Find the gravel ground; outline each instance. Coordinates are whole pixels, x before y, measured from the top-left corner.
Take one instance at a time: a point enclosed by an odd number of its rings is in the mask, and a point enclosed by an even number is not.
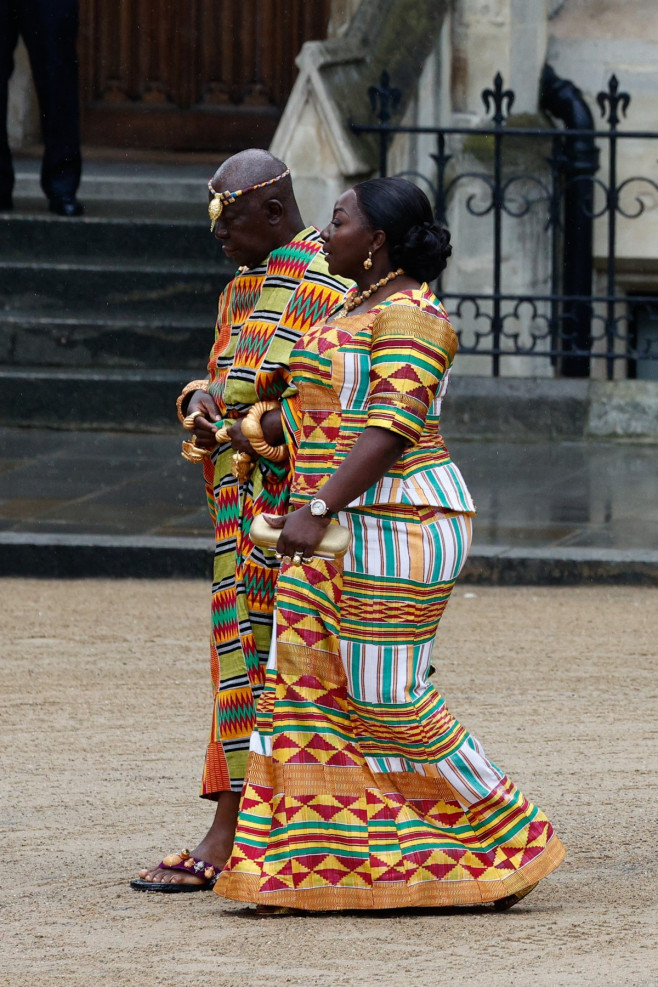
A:
[[[457,588],[439,633],[436,657],[438,682],[455,714],[482,740],[489,754],[550,817],[568,850],[568,861],[513,912],[497,915],[489,908],[257,919],[247,909],[209,894],[170,896],[136,894],[127,884],[141,866],[197,839],[210,822],[212,807],[196,797],[210,712],[206,653],[209,587],[199,582],[1,580],[0,751],[4,855],[0,899],[2,985],[213,985],[379,985],[385,982],[419,985],[658,985],[656,866],[656,686],[653,674],[658,633],[658,590],[622,588]]]

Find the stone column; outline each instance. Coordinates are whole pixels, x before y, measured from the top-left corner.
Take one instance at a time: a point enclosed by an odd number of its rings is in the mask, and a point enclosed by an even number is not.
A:
[[[497,71],[502,74],[506,87],[516,91],[515,113],[536,113],[537,109],[539,77],[546,57],[547,35],[547,0],[463,0],[454,7],[452,41],[452,78],[453,108],[454,112],[482,115],[481,91],[490,85]]]

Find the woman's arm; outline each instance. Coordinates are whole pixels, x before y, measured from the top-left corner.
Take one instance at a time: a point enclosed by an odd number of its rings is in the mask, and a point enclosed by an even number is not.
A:
[[[382,478],[399,458],[407,445],[416,444],[423,432],[427,415],[444,376],[452,361],[456,347],[456,335],[446,318],[407,303],[393,303],[378,314],[373,323],[370,353],[370,388],[368,402],[368,424],[341,466],[317,493],[333,514],[340,511]],[[306,506],[273,523],[274,527],[283,529],[278,545],[279,553],[292,556],[296,552],[311,556],[331,518],[315,518]]]
[[[318,492],[332,514],[338,513],[383,477],[400,457],[408,442],[400,435],[388,429],[372,426],[365,429],[340,467]],[[292,556],[299,551],[305,556],[312,555],[330,521],[330,516],[317,518],[312,515],[309,506],[305,506],[282,518],[267,517],[274,527],[283,529],[277,547],[280,554]]]

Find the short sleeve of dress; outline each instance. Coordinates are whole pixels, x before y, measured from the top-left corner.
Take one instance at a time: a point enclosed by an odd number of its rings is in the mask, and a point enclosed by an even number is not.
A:
[[[419,439],[424,429],[426,417],[445,374],[452,364],[457,348],[457,337],[450,323],[439,315],[411,304],[393,302],[376,315],[372,330],[370,381],[367,425],[385,428],[397,432],[414,445]]]

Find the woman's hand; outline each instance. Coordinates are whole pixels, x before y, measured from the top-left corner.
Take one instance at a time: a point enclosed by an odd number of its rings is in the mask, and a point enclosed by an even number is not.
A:
[[[323,517],[314,517],[306,505],[282,517],[269,515],[265,515],[266,520],[274,528],[282,530],[277,546],[277,551],[282,555],[292,558],[296,553],[300,553],[305,559],[312,556],[320,542],[331,519]]]

